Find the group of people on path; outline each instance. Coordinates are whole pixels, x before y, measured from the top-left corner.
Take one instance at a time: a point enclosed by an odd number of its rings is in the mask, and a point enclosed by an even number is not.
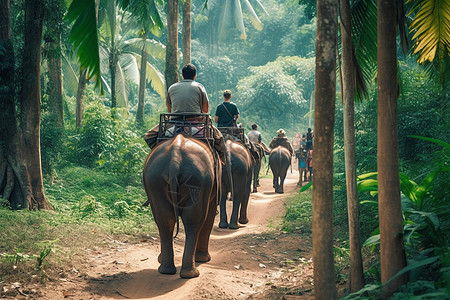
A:
[[[203,113],[207,114],[209,109],[209,100],[205,89],[203,85],[195,81],[196,73],[196,67],[190,63],[183,67],[182,72],[182,80],[170,86],[167,93],[166,102],[167,108],[169,113]],[[276,136],[272,139],[268,147],[272,149],[280,145],[286,147],[290,152],[292,156],[295,155],[299,162],[299,170],[300,174],[299,185],[301,185],[303,176],[305,182],[307,179],[307,169],[309,172],[309,180],[311,180],[312,172],[312,133],[309,127],[308,132],[301,137],[297,133],[291,144],[286,137],[286,133],[283,129],[279,129]],[[230,90],[225,90],[223,94],[224,102],[217,106],[214,120],[217,126],[212,126],[212,131],[214,142],[214,147],[218,154],[222,164],[225,164],[225,158],[226,148],[224,139],[222,134],[216,127],[241,127],[237,122],[239,115],[239,110],[236,104],[230,101],[232,94]],[[252,153],[254,144],[259,144],[267,154],[269,150],[262,141],[262,137],[257,124],[252,124],[252,130],[245,136],[246,142],[244,142]],[[156,146],[157,142],[159,127],[159,123],[144,134],[144,139],[150,148],[152,149]]]
[[[313,172],[313,164],[312,160],[313,152],[313,134],[311,128],[308,128],[306,133],[301,135],[297,132],[292,140],[292,144],[295,152],[295,156],[298,162],[299,178],[298,185],[301,187],[304,181],[311,181]]]

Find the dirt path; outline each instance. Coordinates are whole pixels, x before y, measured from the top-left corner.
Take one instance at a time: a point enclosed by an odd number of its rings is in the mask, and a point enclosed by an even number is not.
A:
[[[311,242],[293,234],[286,234],[274,228],[280,221],[284,213],[284,199],[297,191],[296,185],[298,173],[293,173],[289,172],[285,184],[285,194],[275,194],[272,185],[272,179],[262,179],[258,193],[251,193],[249,208],[249,223],[236,230],[218,228],[218,215],[212,232],[210,246],[211,262],[198,265],[200,277],[188,280],[182,279],[177,275],[162,275],[157,272],[158,265],[159,243],[156,236],[151,240],[122,243],[118,242],[118,247],[105,253],[93,253],[87,263],[87,271],[72,278],[63,278],[58,282],[49,283],[40,293],[39,299],[194,299],[281,299],[281,294],[292,293],[294,286],[297,295],[310,296],[312,288]],[[183,233],[175,240],[175,263],[179,272],[184,242]],[[283,296],[286,300],[291,296]]]

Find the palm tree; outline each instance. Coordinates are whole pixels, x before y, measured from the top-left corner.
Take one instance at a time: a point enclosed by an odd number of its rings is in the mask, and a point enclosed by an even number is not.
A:
[[[337,23],[337,2],[332,0],[317,0],[317,27],[316,50],[316,77],[314,123],[314,148],[313,163],[316,171],[313,180],[314,184],[313,193],[313,252],[314,274],[314,294],[316,299],[337,299],[334,270],[332,213],[333,185],[333,156],[334,128],[336,68],[336,61],[335,57],[336,49]]]
[[[377,157],[379,205],[381,280],[385,283],[407,265],[403,245],[403,219],[401,207],[399,173],[398,142],[397,113],[398,85],[397,76],[396,13],[396,2],[390,1],[378,0],[378,53],[377,57],[378,63],[378,138]],[[383,287],[384,297],[388,298],[398,287],[406,282],[406,275],[398,277]]]
[[[342,59],[342,76],[341,93],[344,110],[343,116],[344,124],[345,165],[349,230],[350,262],[350,288],[351,292],[355,292],[364,287],[364,279],[359,224],[359,211],[357,195],[355,149],[354,107],[355,91],[355,70],[353,46],[352,36],[351,15],[350,4],[349,0],[340,0],[340,7]]]
[[[260,31],[264,26],[257,13],[258,10],[268,15],[266,10],[259,0],[205,0],[203,7],[202,14],[206,14],[208,26],[210,33],[209,55],[211,55],[213,51],[213,46],[215,42],[218,50],[219,48],[219,44],[223,42],[233,30],[231,29],[237,29],[240,34],[240,39],[246,39],[247,35],[244,20],[244,11],[248,12],[247,16],[249,17],[254,28]]]
[[[111,2],[107,2],[106,9],[102,11],[106,13],[108,22],[103,22],[99,30],[100,36],[100,56],[102,69],[110,72],[111,85],[106,87],[111,93],[111,108],[119,107],[128,108],[128,82],[130,81],[138,85],[140,84],[140,72],[145,72],[142,77],[152,82],[152,86],[159,95],[163,98],[165,97],[164,86],[164,81],[162,76],[155,66],[150,64],[147,58],[142,59],[142,53],[147,57],[147,53],[156,59],[164,59],[164,46],[156,41],[142,38],[145,31],[151,29],[144,29],[142,25],[137,24],[138,19],[128,12],[120,10],[116,15],[116,8]],[[137,25],[140,29],[141,38],[134,38],[126,40],[124,39]],[[122,22],[115,22],[118,16]],[[139,68],[140,65],[147,66]]]
[[[65,17],[69,22],[73,23],[69,38],[77,52],[76,54],[79,60],[81,69],[86,69],[87,78],[93,78],[97,87],[101,85],[101,77],[98,32],[97,30],[96,3],[98,4],[98,0],[78,0],[72,2]],[[138,4],[144,1],[149,2],[145,6],[151,9],[147,14],[152,21],[160,28],[162,27],[161,18],[155,4],[162,4],[163,0],[143,0],[141,1],[135,1],[134,5]],[[131,5],[129,0],[114,0],[120,9],[133,11],[133,5]]]

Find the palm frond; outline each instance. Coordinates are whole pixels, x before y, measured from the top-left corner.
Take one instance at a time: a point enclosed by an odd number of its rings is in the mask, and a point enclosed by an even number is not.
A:
[[[77,74],[73,68],[71,62],[64,52],[62,52],[62,59],[63,81],[64,90],[68,92],[69,90],[72,95],[76,95],[78,87],[78,78]]]
[[[157,41],[139,38],[132,38],[125,41],[124,44],[134,48],[135,52],[142,50],[143,47],[145,47],[146,52],[155,58],[163,60],[165,60],[166,51],[165,47],[166,46]]]
[[[119,64],[121,67],[124,75],[127,80],[139,85],[139,70],[137,62],[135,58],[132,54],[128,53],[123,53],[123,54],[119,56]]]
[[[76,49],[78,59],[82,68],[87,68],[87,73],[89,78],[94,78],[97,87],[100,85],[100,61],[98,47],[97,24],[95,10],[95,0],[78,0],[72,2],[65,17],[69,22],[73,24],[69,37],[69,41],[73,44],[73,48]]]
[[[242,39],[246,39],[247,35],[246,35],[244,22],[243,17],[242,9],[241,5],[240,0],[234,0],[234,5],[233,16],[235,20],[236,25],[241,34],[240,37]]]
[[[146,82],[150,83],[153,90],[163,99],[165,99],[165,92],[166,92],[164,76],[155,66],[148,62],[147,61],[146,68]],[[138,65],[140,66],[142,57],[139,54],[135,53],[134,55]]]
[[[352,3],[351,12],[352,10],[352,25],[353,41],[355,56],[355,61],[356,71],[355,75],[357,80],[357,97],[365,97],[364,86],[368,87],[372,84],[377,68],[377,9],[375,0],[357,0]]]
[[[413,54],[418,54],[418,63],[422,63],[428,60],[431,62],[435,59],[437,53],[440,60],[449,55],[450,47],[450,2],[447,0],[417,0],[408,14],[408,16],[415,14],[413,22],[410,25],[410,32],[414,34],[412,38],[414,41],[413,50]]]
[[[254,27],[258,30],[262,30],[263,26],[263,24],[257,15],[251,4],[250,4],[248,0],[243,0],[243,2],[249,11],[250,13],[249,17]]]
[[[257,7],[261,10],[268,16],[269,16],[269,14],[265,8],[260,1],[261,0],[254,0],[254,3],[255,1]]]

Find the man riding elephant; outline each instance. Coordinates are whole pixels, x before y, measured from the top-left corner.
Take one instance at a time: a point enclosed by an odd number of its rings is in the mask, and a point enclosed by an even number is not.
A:
[[[195,81],[196,73],[196,68],[193,64],[189,63],[182,68],[182,80],[170,86],[167,93],[166,102],[169,113],[208,113],[209,105],[209,100],[205,89],[203,85]],[[222,134],[216,127],[212,126],[212,129],[214,141],[214,146],[222,162],[225,163],[226,146]],[[157,125],[144,134],[144,138],[149,147],[152,149],[156,146],[158,135],[159,125]]]
[[[277,132],[277,136],[273,138],[269,145],[270,148],[273,149],[277,147],[278,146],[282,146],[288,149],[291,155],[292,156],[294,152],[292,147],[290,143],[286,137],[286,133],[283,129],[279,129]]]

